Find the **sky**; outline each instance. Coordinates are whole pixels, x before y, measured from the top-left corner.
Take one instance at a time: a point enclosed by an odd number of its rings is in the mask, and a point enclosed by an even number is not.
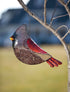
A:
[[[8,10],[8,9],[12,9],[13,7],[13,9],[18,8],[22,8],[18,1],[19,0],[0,0],[0,19],[2,14],[2,13]],[[25,4],[27,4],[29,0],[23,0]]]

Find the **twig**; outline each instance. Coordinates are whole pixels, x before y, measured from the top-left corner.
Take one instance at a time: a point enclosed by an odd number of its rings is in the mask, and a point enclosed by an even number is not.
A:
[[[66,15],[61,15],[53,18],[53,19],[57,19],[58,18],[67,16],[69,14],[64,14]]]
[[[66,4],[65,3],[63,0],[59,0],[57,1],[65,7]]]
[[[68,0],[66,4],[66,6],[69,4],[70,0]]]
[[[63,27],[67,28],[68,31],[68,27],[66,25],[63,25],[59,26],[56,30],[56,32]]]
[[[50,27],[51,26],[54,19],[54,15],[56,10],[56,5],[52,15],[50,23]]]
[[[62,41],[70,32],[70,31],[69,31],[62,37]]]
[[[20,4],[28,14],[38,21],[40,21],[38,22],[42,24],[44,22],[38,18],[34,13],[29,10],[22,0],[18,0],[18,1]]]
[[[54,20],[61,17],[67,16],[69,14],[62,15],[55,17],[54,16],[56,10],[57,2],[55,8],[56,9],[54,9],[51,20],[50,25],[51,27],[53,20]]]
[[[46,24],[47,19],[46,18],[46,8],[47,0],[44,0],[44,23]]]
[[[66,15],[61,15],[56,17],[52,17],[55,15],[52,16],[51,21],[49,26],[51,26],[53,21],[53,20],[63,17],[67,16],[69,14],[64,14]],[[53,14],[54,14],[54,13],[53,12]]]
[[[62,0],[58,0],[59,3],[64,6],[66,10],[68,12],[69,18],[70,16],[70,11],[68,7]]]

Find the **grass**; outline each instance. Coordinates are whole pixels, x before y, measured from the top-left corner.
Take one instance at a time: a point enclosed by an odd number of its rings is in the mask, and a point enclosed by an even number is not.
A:
[[[5,48],[0,49],[0,92],[67,92],[67,61],[65,52],[63,47],[61,46],[50,46],[42,45],[41,47],[56,58],[62,61],[63,64],[61,66],[53,68],[49,67],[49,66],[46,62],[38,65],[28,65],[24,64],[18,60],[17,59],[14,54],[13,50],[10,47],[9,49]]]

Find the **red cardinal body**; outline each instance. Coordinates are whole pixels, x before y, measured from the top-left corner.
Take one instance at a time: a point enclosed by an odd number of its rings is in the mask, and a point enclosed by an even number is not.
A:
[[[14,51],[15,54],[18,59],[24,63],[32,65],[39,64],[43,62],[46,62],[52,67],[56,66],[57,68],[57,66],[63,64],[61,62],[55,59],[49,54],[38,46],[30,37],[27,33],[26,30],[26,25],[21,25],[23,26],[19,27],[13,35],[13,36],[10,37],[11,41],[12,39],[12,44]]]

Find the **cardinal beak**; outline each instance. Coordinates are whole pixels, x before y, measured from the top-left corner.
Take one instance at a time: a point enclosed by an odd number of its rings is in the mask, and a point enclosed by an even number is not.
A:
[[[13,41],[14,39],[13,35],[12,37],[11,35],[10,40]]]

